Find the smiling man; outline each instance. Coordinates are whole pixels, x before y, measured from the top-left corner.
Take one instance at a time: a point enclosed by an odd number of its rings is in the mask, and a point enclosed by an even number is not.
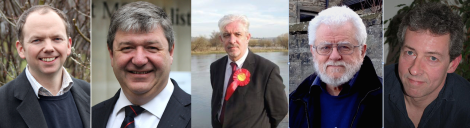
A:
[[[272,62],[252,52],[248,48],[248,43],[251,37],[249,30],[249,21],[245,16],[240,15],[228,14],[219,20],[219,27],[221,35],[220,39],[224,46],[227,55],[212,63],[210,67],[210,71],[212,90],[211,112],[212,126],[215,128],[227,127],[225,128],[265,128],[270,127],[275,128],[287,114],[287,101],[281,76],[280,75],[279,67]]]
[[[398,64],[390,65],[385,67],[385,101],[384,105],[385,119],[385,127],[398,127],[403,128],[416,127],[420,128],[431,127],[470,127],[470,113],[469,109],[470,105],[470,83],[463,78],[453,73],[457,68],[462,57],[461,54],[464,40],[465,40],[462,20],[459,15],[453,13],[451,9],[445,5],[438,3],[420,4],[403,17],[397,36],[401,44],[401,50]]]
[[[12,127],[21,128],[25,127],[36,128],[56,127],[79,128],[90,128],[90,98],[89,100],[90,87],[89,83],[71,77],[63,66],[67,58],[71,53],[72,40],[70,37],[71,29],[66,15],[61,11],[55,8],[45,5],[38,5],[30,8],[23,13],[19,18],[17,24],[17,32],[18,40],[16,43],[18,54],[21,58],[26,59],[27,65],[23,72],[15,79],[0,88],[0,116],[0,127],[4,128]]]
[[[115,128],[119,127],[124,128],[165,128],[169,127],[182,128],[191,128],[191,99],[189,94],[183,91],[173,79],[169,78],[170,68],[173,61],[174,45],[174,38],[172,25],[170,20],[163,9],[147,2],[132,2],[121,7],[113,13],[108,33],[107,44],[112,68],[121,88],[113,97],[94,106],[92,116],[92,126],[99,128]]]
[[[326,128],[345,127],[382,127],[382,82],[380,77],[378,77],[371,61],[366,55],[366,43],[367,37],[366,28],[360,17],[352,10],[345,6],[340,7],[336,6],[322,11],[309,23],[308,32],[309,43],[315,69],[315,73],[306,78],[289,96],[289,112],[290,116],[289,126],[295,128],[326,127]]]

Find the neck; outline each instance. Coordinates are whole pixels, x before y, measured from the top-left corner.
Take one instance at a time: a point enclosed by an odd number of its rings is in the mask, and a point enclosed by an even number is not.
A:
[[[406,110],[408,114],[408,116],[412,121],[416,128],[418,126],[424,111],[427,106],[438,97],[439,93],[442,89],[443,87],[443,83],[442,85],[428,95],[421,97],[412,97],[408,95],[404,95]]]
[[[132,90],[126,89],[121,89],[126,97],[133,105],[137,105],[141,106],[149,102],[153,99],[167,86],[167,82],[172,82],[167,80],[169,79],[167,78],[166,77],[167,81],[163,81],[162,83],[157,83],[157,85],[155,86],[149,91],[141,94],[130,91]]]
[[[49,74],[38,74],[36,71],[29,68],[29,70],[31,74],[36,80],[39,84],[40,84],[45,88],[50,91],[52,95],[56,96],[59,91],[61,87],[63,71],[64,69],[62,68],[57,72]]]
[[[332,86],[327,84],[326,87],[327,92],[331,95],[334,96],[338,96],[343,88],[343,85],[337,86]]]

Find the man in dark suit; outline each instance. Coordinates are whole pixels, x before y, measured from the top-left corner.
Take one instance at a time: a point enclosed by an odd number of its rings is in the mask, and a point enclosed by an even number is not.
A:
[[[46,5],[40,5],[32,7],[24,12],[19,18],[17,25],[18,39],[16,45],[19,56],[27,61],[27,65],[23,72],[16,78],[0,88],[0,128],[27,128],[65,127],[70,128],[90,128],[90,101],[89,97],[90,93],[90,87],[89,83],[71,77],[63,66],[64,63],[71,51],[72,40],[69,35],[71,31],[66,15],[62,11]]]
[[[245,16],[241,15],[225,15],[219,22],[219,27],[221,34],[220,38],[228,55],[212,63],[210,68],[211,82],[213,91],[211,105],[211,110],[212,126],[218,128],[223,127],[252,128],[277,127],[287,113],[287,100],[282,79],[279,73],[279,67],[270,61],[248,50],[248,43],[251,36],[248,30],[249,22]]]
[[[161,128],[174,127],[178,128],[191,127],[191,100],[190,95],[183,91],[174,80],[169,78],[170,68],[173,61],[174,39],[172,25],[170,20],[163,9],[147,2],[133,2],[121,7],[112,14],[107,41],[108,49],[114,73],[121,86],[115,96],[92,107],[92,127],[97,128],[135,127],[137,128],[144,127]]]

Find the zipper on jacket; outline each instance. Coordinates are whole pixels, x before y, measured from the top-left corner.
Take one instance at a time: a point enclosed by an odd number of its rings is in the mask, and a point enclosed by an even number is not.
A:
[[[308,111],[307,108],[308,108],[306,103],[304,102],[300,99],[297,99],[294,101],[298,102],[302,102],[304,105],[304,112],[307,119],[307,128],[310,128],[310,124],[309,123],[310,119],[309,121]]]
[[[372,90],[366,93],[366,94],[363,99],[361,99],[360,103],[359,103],[357,108],[356,113],[351,123],[350,128],[352,128],[353,125],[356,117],[358,113],[360,106],[362,102],[368,95],[368,94],[372,92],[380,89],[381,87],[378,88],[373,90]]]

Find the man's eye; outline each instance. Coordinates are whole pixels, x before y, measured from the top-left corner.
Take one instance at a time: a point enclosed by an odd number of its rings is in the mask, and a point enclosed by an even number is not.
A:
[[[38,39],[36,39],[31,42],[39,42],[41,40]]]
[[[411,51],[406,51],[406,54],[409,55],[413,55],[415,54]]]
[[[432,61],[437,61],[439,59],[435,58],[437,57],[431,56],[428,58]]]

